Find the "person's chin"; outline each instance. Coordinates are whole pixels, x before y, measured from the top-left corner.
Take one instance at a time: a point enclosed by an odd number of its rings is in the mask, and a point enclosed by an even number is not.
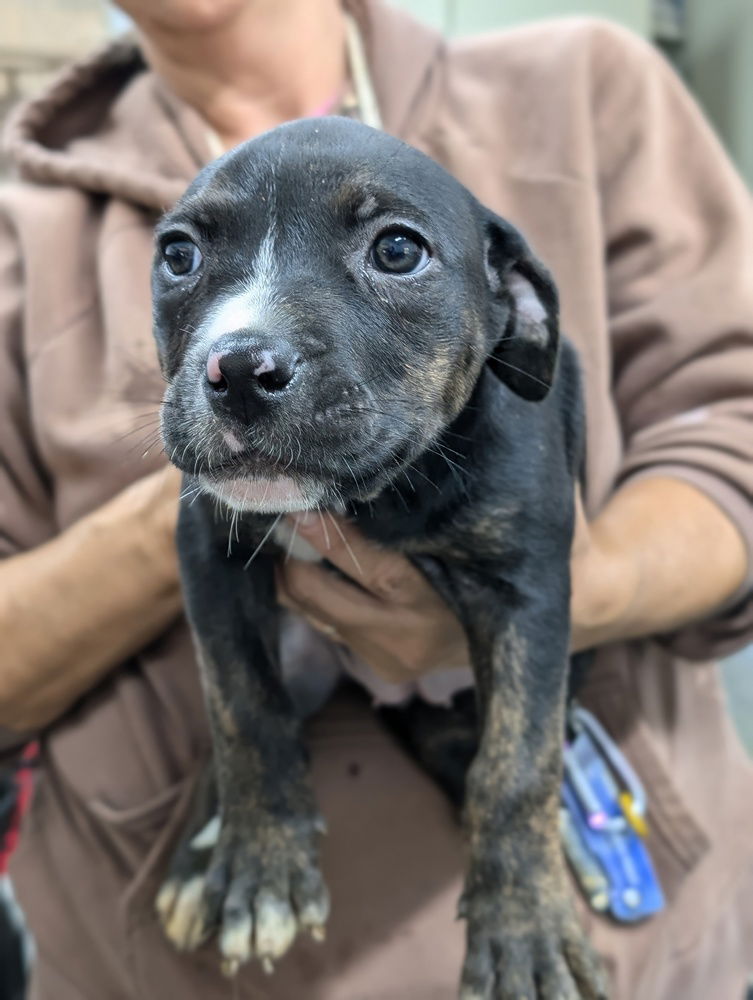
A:
[[[140,27],[146,31],[150,22],[161,29],[181,32],[188,31],[206,31],[217,28],[230,21],[247,4],[248,0],[155,0],[115,0],[116,5]]]

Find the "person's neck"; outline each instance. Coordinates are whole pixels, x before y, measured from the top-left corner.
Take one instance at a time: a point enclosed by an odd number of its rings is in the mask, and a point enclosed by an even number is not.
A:
[[[147,60],[175,94],[195,109],[227,148],[285,121],[316,112],[344,89],[346,76],[346,22],[339,0],[285,0],[261,0],[241,8],[235,16],[209,31],[180,33],[154,24],[140,25]]]

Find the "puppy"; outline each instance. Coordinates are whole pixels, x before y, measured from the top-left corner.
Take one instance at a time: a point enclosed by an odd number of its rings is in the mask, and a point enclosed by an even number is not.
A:
[[[197,870],[196,851],[183,844],[157,905],[167,932],[180,947],[193,947],[217,928],[225,970],[232,972],[253,955],[269,966],[285,952],[300,929],[321,937],[330,902],[317,865],[316,832],[323,827],[310,788],[297,717],[280,670],[274,579],[275,537],[283,512],[338,509],[376,543],[407,554],[464,623],[471,653],[479,711],[478,751],[467,775],[465,809],[471,859],[459,912],[467,922],[467,949],[460,994],[462,1000],[589,999],[605,996],[600,975],[573,915],[558,839],[558,805],[568,647],[569,564],[575,479],[581,458],[582,406],[574,351],[559,339],[557,293],[550,277],[512,226],[489,211],[435,162],[391,137],[342,118],[290,123],[241,146],[205,169],[159,225],[153,275],[155,333],[167,389],[161,422],[167,454],[186,475],[178,538],[186,605],[199,655],[213,737],[219,815],[192,842],[213,849],[207,872]],[[195,828],[215,813],[214,793],[210,787],[202,800]]]

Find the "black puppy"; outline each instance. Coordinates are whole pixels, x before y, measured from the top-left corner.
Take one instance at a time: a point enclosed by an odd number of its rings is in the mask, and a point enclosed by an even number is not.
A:
[[[179,546],[188,614],[195,634],[213,735],[220,815],[195,838],[193,847],[213,846],[206,876],[185,843],[157,903],[164,925],[178,946],[193,947],[217,928],[227,970],[255,955],[268,965],[284,953],[301,927],[320,937],[329,902],[317,865],[316,836],[321,825],[310,787],[298,722],[280,670],[273,570],[281,512],[314,509],[342,510],[374,541],[407,554],[440,592],[468,630],[480,716],[479,749],[467,778],[466,813],[471,861],[460,909],[469,929],[462,1000],[603,997],[599,974],[573,915],[558,839],[558,805],[568,644],[569,564],[575,479],[580,460],[582,407],[574,351],[559,341],[557,295],[550,277],[515,229],[485,209],[437,163],[393,138],[341,118],[288,124],[234,150],[203,171],[179,203],[159,224],[153,282],[155,330],[167,388],[162,431],[169,457],[186,474],[187,496],[180,509]],[[210,789],[202,823],[214,813]]]

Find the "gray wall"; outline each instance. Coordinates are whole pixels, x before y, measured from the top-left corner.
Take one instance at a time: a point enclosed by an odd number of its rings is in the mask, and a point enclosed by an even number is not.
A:
[[[565,14],[583,14],[607,17],[619,22],[644,35],[648,35],[650,28],[651,0],[552,0],[392,0],[396,5],[441,28],[448,34],[468,34],[547,17],[561,16]]]
[[[688,0],[688,36],[686,62],[689,82],[714,123],[721,136],[752,188],[753,185],[753,0]]]

